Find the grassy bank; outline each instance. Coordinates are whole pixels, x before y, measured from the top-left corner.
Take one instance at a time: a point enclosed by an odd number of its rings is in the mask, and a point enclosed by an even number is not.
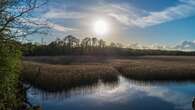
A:
[[[38,63],[26,61],[24,61],[23,64],[23,78],[25,82],[33,84],[33,85],[46,90],[49,91],[58,91],[62,90],[67,91],[78,87],[85,86],[93,84],[95,84],[100,80],[106,83],[117,81],[118,79],[117,77],[118,73],[115,69],[108,65],[93,64],[93,65],[82,64],[78,65],[54,65],[50,64]]]

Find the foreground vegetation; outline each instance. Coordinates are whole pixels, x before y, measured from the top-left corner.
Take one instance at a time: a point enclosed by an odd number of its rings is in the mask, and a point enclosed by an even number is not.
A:
[[[24,97],[23,95],[22,88],[19,81],[20,63],[20,52],[15,46],[7,44],[0,42],[1,43],[0,52],[0,110],[13,110],[17,108],[21,108],[21,107],[23,104]]]
[[[86,56],[75,56],[45,57],[41,57],[27,57],[23,58],[23,80],[39,88],[44,89],[48,91],[59,91],[63,90],[67,91],[78,87],[85,86],[92,84],[96,84],[100,80],[104,82],[116,82],[119,74],[127,78],[139,80],[169,80],[195,80],[195,57],[173,56],[147,56],[119,58],[100,57]],[[68,64],[66,60],[67,59],[72,58],[74,59],[68,61]]]
[[[28,18],[29,12],[36,8],[37,8],[41,5],[37,5],[37,0],[0,0],[0,110],[25,110],[30,109],[30,108],[26,102],[24,89],[20,80],[21,60],[21,43],[18,42],[18,39],[34,32],[35,27],[33,27],[27,24],[32,21]]]

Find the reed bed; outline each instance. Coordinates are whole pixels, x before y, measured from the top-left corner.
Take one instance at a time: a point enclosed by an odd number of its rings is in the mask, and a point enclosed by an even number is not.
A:
[[[181,59],[177,60],[171,59],[172,60],[162,58],[158,59],[154,59],[148,58],[150,59],[138,59],[134,60],[130,59],[124,60],[120,60],[120,59],[112,61],[113,66],[124,76],[128,78],[140,80],[194,80],[195,78],[195,62],[192,61],[188,59],[188,60]]]
[[[51,64],[69,65],[72,64],[97,64],[108,63],[108,60],[112,58],[108,57],[98,56],[34,56],[32,57],[23,57],[23,60],[26,61],[30,61],[42,63]]]
[[[22,79],[26,82],[32,84],[37,87],[49,91],[67,91],[78,87],[87,86],[91,85],[96,84],[100,81],[110,83],[118,81],[118,75],[121,75],[127,78],[138,80],[160,81],[175,80],[173,81],[188,80],[195,80],[195,57],[187,57],[183,56],[179,57],[175,56],[147,56],[141,57],[115,58],[108,58],[87,56],[81,57],[82,56],[75,57],[77,56],[71,57],[63,56],[59,57],[34,57],[26,58],[23,62],[23,70]],[[71,63],[66,64],[67,60]],[[71,62],[69,58],[72,58]]]
[[[101,81],[106,83],[113,82],[117,81],[118,79],[117,74],[118,76],[118,71],[116,71],[113,67],[106,65],[101,65],[97,64],[91,65],[82,64],[78,65],[56,65],[39,63],[24,61],[23,64],[23,71],[22,78],[24,82],[32,84],[37,87],[48,91],[59,91],[63,90],[64,91],[73,89],[78,87],[85,86],[98,83],[98,81]]]

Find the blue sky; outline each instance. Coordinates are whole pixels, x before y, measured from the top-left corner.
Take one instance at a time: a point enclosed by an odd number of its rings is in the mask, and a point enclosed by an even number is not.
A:
[[[47,5],[46,5],[40,9],[36,9],[33,14],[34,14],[33,19],[38,22],[42,22],[47,20],[50,28],[51,28],[48,35],[44,37],[47,42],[54,40],[58,37],[62,38],[63,37],[69,34],[72,34],[76,36],[81,38],[86,37],[98,36],[94,34],[91,29],[94,21],[98,19],[103,19],[109,23],[110,32],[102,38],[106,40],[111,41],[115,41],[120,42],[126,44],[133,43],[145,45],[163,45],[168,46],[179,45],[184,41],[188,41],[194,43],[195,37],[195,0],[50,0]],[[40,41],[42,35],[36,36],[35,35],[28,38],[36,41]]]

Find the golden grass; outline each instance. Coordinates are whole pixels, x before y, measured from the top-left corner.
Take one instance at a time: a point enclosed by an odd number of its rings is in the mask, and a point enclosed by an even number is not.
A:
[[[35,85],[43,89],[51,91],[62,90],[69,90],[76,87],[88,85],[97,83],[100,80],[104,82],[110,82],[117,81],[118,79],[117,74],[119,73],[115,69],[110,66],[106,65],[82,65],[84,64],[78,65],[57,65],[47,64],[37,63],[25,61],[23,63],[23,73],[22,77],[24,80],[25,81]]]
[[[194,62],[191,60],[186,60],[181,58],[177,60],[172,59],[168,58],[169,59],[163,58],[158,58],[152,59],[151,58],[147,59],[125,60],[114,60],[112,63],[115,68],[124,76],[129,78],[143,80],[194,80],[195,78],[195,62]]]
[[[116,82],[118,79],[118,75],[121,75],[131,79],[144,80],[195,80],[195,57],[187,57],[181,56],[183,57],[171,56],[172,57],[166,56],[161,56],[155,57],[157,56],[138,57],[120,58],[113,58],[79,57],[74,56],[69,64],[63,63],[68,61],[65,60],[71,57],[63,57],[36,57],[26,58],[29,60],[23,61],[23,74],[22,76],[23,80],[36,86],[43,89],[51,91],[62,90],[68,90],[73,89],[77,87],[86,86],[94,84],[97,84],[100,79],[104,82]],[[49,62],[51,64],[45,64]],[[44,63],[39,63],[42,61]]]

